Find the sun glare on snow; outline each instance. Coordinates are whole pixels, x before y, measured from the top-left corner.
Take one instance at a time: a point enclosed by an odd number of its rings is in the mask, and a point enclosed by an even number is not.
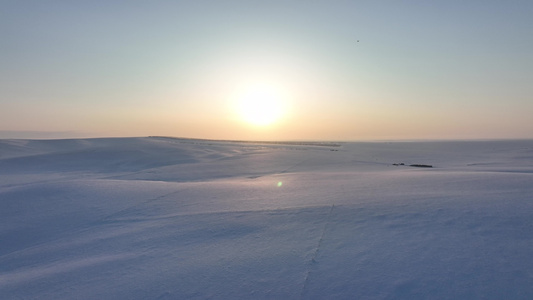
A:
[[[266,85],[257,85],[247,89],[239,96],[238,103],[238,109],[241,118],[248,123],[259,126],[265,126],[270,125],[279,120],[284,113],[285,107],[283,98],[280,92],[274,88]]]

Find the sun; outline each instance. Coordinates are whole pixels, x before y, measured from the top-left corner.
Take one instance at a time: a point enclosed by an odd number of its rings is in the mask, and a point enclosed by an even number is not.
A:
[[[284,98],[280,92],[276,88],[266,85],[255,85],[246,89],[238,98],[238,109],[240,116],[245,122],[258,126],[265,126],[273,124],[281,118],[285,111]]]

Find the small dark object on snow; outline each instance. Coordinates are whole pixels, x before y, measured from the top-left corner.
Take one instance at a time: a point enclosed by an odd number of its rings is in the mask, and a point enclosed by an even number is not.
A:
[[[406,164],[403,163],[393,163],[394,166],[402,166]]]
[[[412,164],[409,166],[414,167],[429,168],[433,168],[433,166],[432,165],[416,164]]]

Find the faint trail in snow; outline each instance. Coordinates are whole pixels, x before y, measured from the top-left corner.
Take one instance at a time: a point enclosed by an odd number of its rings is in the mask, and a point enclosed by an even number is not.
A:
[[[329,219],[334,207],[334,204],[333,204],[330,209],[326,217],[326,222],[325,224],[320,238],[316,249],[314,254],[311,260],[312,263],[316,262],[315,259],[316,258],[323,240],[325,233],[326,230],[329,223]]]
[[[318,254],[324,238],[326,230],[330,222],[330,217],[334,208],[334,204],[332,204],[330,209],[326,217],[326,221],[316,248],[311,258],[311,260],[308,266],[308,270],[304,280],[304,282],[300,295],[300,299],[303,299],[309,281],[310,273],[311,273],[313,264],[317,263],[316,258]]]

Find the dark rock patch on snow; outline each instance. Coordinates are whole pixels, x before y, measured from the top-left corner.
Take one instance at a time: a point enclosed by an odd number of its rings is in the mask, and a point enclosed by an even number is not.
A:
[[[428,168],[433,168],[433,166],[432,165],[418,164],[412,164],[409,166],[413,167]]]

